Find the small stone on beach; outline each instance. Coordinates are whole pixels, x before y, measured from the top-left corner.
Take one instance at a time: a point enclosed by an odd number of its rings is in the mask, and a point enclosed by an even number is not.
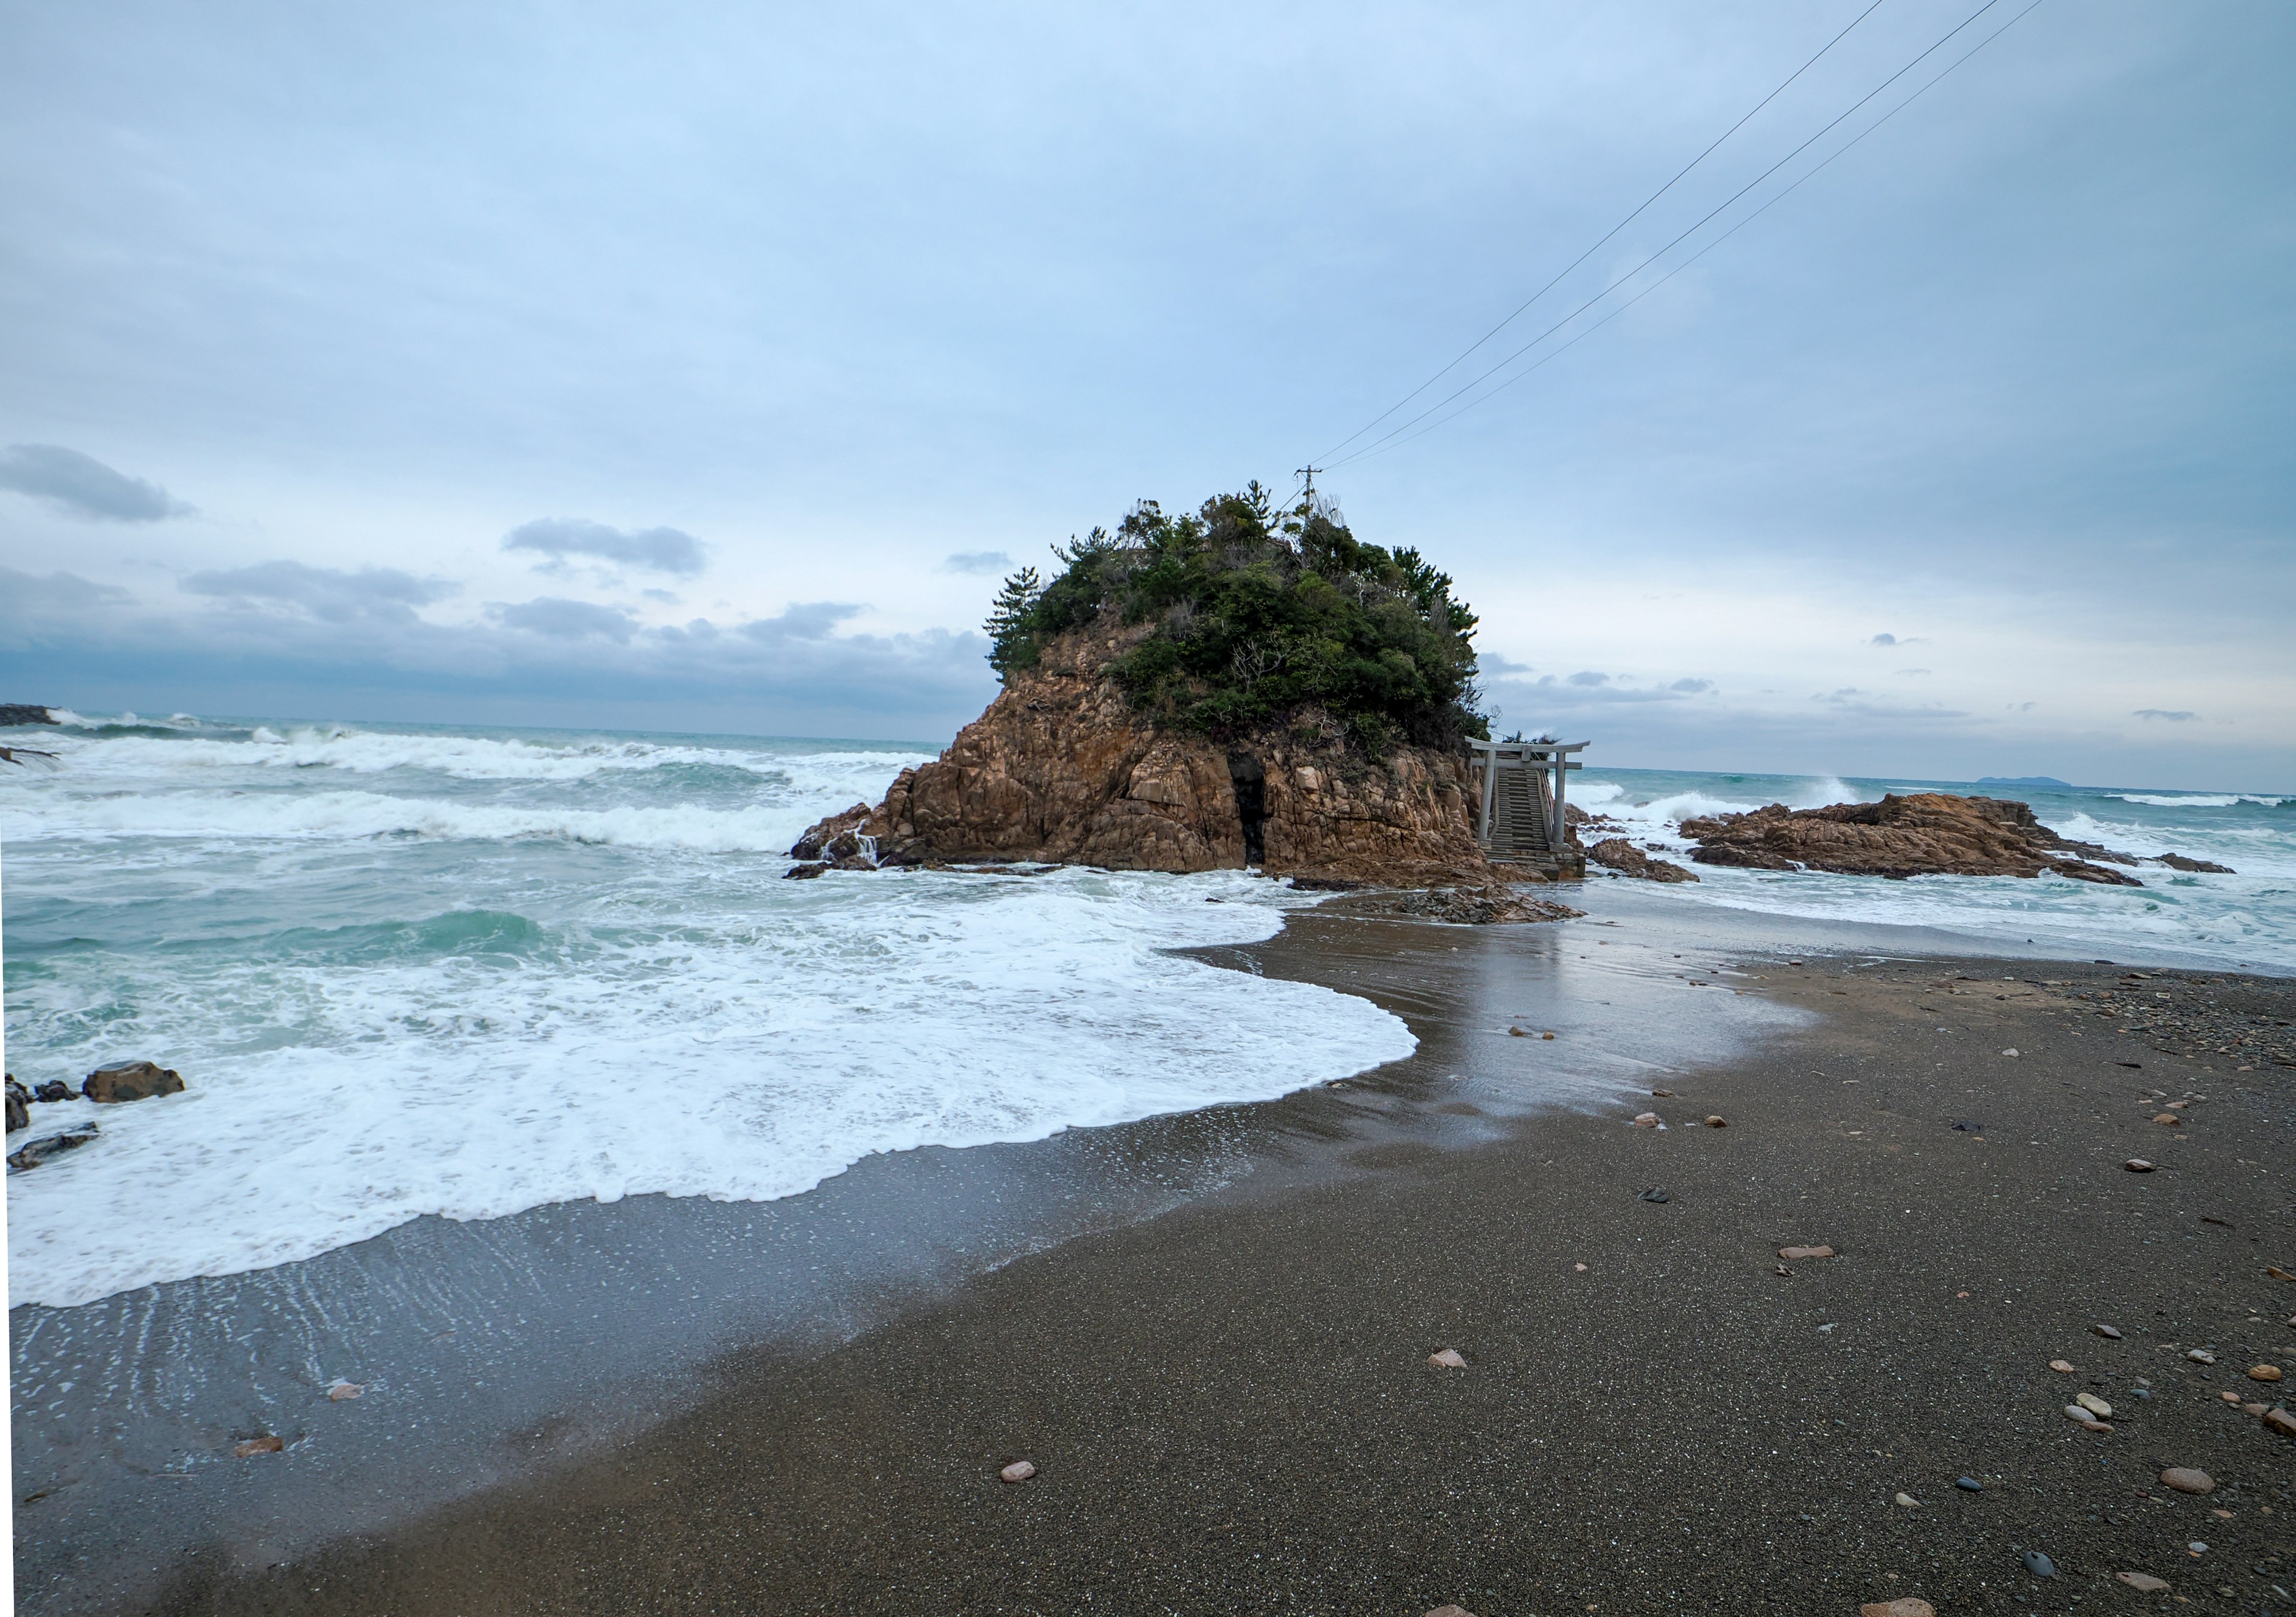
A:
[[[1636,1126],[1644,1127],[1658,1127],[1661,1121],[1660,1115],[1654,1112],[1645,1112],[1636,1115],[1633,1121]]]
[[[362,1396],[365,1389],[365,1384],[339,1380],[328,1386],[327,1394],[330,1401],[338,1401],[355,1400]]]
[[[2266,1411],[2259,1418],[2265,1426],[2284,1435],[2296,1438],[2296,1417],[2284,1408],[2276,1407]]]
[[[1509,1030],[1510,1036],[1520,1037],[1529,1037],[1529,1031],[1520,1026],[1511,1026]]]
[[[1456,1349],[1447,1348],[1431,1355],[1429,1359],[1430,1365],[1447,1368],[1467,1368],[1467,1362]]]
[[[1670,1202],[1670,1194],[1662,1188],[1654,1187],[1642,1192],[1639,1198],[1645,1202],[1662,1205]]]
[[[1425,1617],[1473,1617],[1473,1613],[1456,1605],[1453,1604],[1436,1608],[1427,1613]]]
[[[1918,1506],[1919,1501],[1906,1492],[1899,1491],[1894,1495],[1894,1503],[1900,1507],[1915,1507]]]
[[[2267,1266],[2264,1271],[2267,1278],[2282,1281],[2296,1280],[2296,1275],[2276,1266]]]
[[[1012,1463],[1002,1468],[999,1474],[1001,1479],[1007,1483],[1020,1483],[1033,1478],[1037,1473],[1037,1469],[1032,1461],[1024,1458]]]
[[[2195,1348],[2186,1352],[2185,1356],[2188,1360],[2205,1365],[2212,1365],[2217,1362],[2215,1355],[2207,1350]]]
[[[2238,1404],[2242,1402],[2241,1395],[2237,1392],[2227,1390],[2219,1392],[2218,1396],[2222,1401],[2233,1404]]]
[[[1650,1093],[1655,1098],[1676,1098],[1675,1092],[1665,1089],[1654,1089]]]
[[[2278,1366],[2267,1363],[2253,1366],[2247,1372],[2250,1378],[2260,1382],[2277,1382],[2283,1379],[2283,1371]]]
[[[1718,1115],[1710,1115],[1704,1120],[1705,1126],[1719,1129],[1728,1127],[1726,1120]]]
[[[2076,1395],[2076,1403],[2089,1411],[2099,1419],[2110,1418],[2113,1411],[2109,1402],[2093,1393],[2084,1392]]]
[[[2174,1490],[2193,1495],[2204,1496],[2215,1491],[2216,1482],[2204,1472],[2192,1467],[2171,1467],[2161,1472],[2158,1480],[2162,1485]]]
[[[2171,1586],[2164,1580],[2155,1576],[2139,1572],[2123,1571],[2114,1574],[2117,1580],[2141,1593],[2164,1593],[2169,1591]]]
[[[2021,1558],[2026,1569],[2037,1577],[2046,1579],[2054,1577],[2057,1570],[2052,1559],[2042,1552],[2029,1549],[2023,1552]]]
[[[1915,1597],[1899,1597],[1887,1602],[1862,1604],[1859,1609],[1859,1617],[1936,1617],[1935,1609],[1929,1602]]]
[[[2183,1119],[2175,1114],[2164,1112],[2153,1117],[2152,1122],[2157,1125],[2172,1127],[2182,1126]]]
[[[2109,1340],[2122,1340],[2122,1334],[2117,1329],[2108,1325],[2092,1325],[2092,1334]]]
[[[2056,1373],[2068,1374],[2074,1373],[2076,1367],[2069,1361],[2060,1359],[2049,1360],[2048,1368]]]
[[[1573,1268],[1575,1272],[1584,1273],[1588,1271],[1588,1265],[1583,1262],[1574,1262]]]
[[[2240,1405],[2243,1413],[2253,1418],[2259,1418],[2267,1413],[2267,1405],[2252,1402],[2247,1402]]]
[[[1540,1036],[1543,1040],[1551,1041],[1554,1040],[1556,1036],[1552,1031],[1542,1032]]]
[[[283,1440],[277,1436],[268,1434],[241,1441],[234,1445],[234,1453],[236,1458],[250,1458],[258,1455],[282,1452],[285,1446]]]
[[[2140,1158],[2132,1158],[2124,1163],[2124,1166],[2127,1171],[2142,1173],[2153,1172],[2154,1164],[2148,1160]]]
[[[1799,1262],[1831,1258],[1836,1254],[1830,1245],[1804,1246],[1797,1245],[1779,1248],[1777,1257],[1787,1262]]]
[[[1982,1483],[1972,1477],[1965,1475],[1956,1478],[1955,1487],[1964,1491],[1976,1492],[1982,1492]]]

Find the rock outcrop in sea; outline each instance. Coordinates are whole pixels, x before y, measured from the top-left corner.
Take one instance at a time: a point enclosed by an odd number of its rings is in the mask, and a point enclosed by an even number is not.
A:
[[[858,804],[813,827],[791,851],[793,858],[835,866],[879,866],[942,865],[987,862],[1086,864],[1111,869],[1183,872],[1253,867],[1313,884],[1487,886],[1507,878],[1486,859],[1472,833],[1465,756],[1400,743],[1374,763],[1335,723],[1311,709],[1218,742],[1201,733],[1161,726],[1137,710],[1107,670],[1144,630],[1071,632],[1046,645],[1036,666],[1012,672],[1006,688],[935,762],[899,774],[880,805]]]
[[[1746,813],[1685,820],[1681,834],[1699,842],[1692,859],[1703,864],[1775,870],[1805,870],[1900,878],[1926,874],[2036,877],[2045,871],[2098,885],[2142,886],[2142,881],[2116,866],[2136,866],[2140,857],[2066,838],[2041,824],[2028,804],[1938,793],[1885,796],[1879,803],[1839,804],[1796,811],[1776,804]],[[2157,862],[2178,868],[2232,874],[2224,867],[2170,855]]]

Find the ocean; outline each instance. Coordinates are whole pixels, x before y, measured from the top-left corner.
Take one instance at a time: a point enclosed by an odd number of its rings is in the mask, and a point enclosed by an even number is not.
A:
[[[463,1221],[642,1194],[758,1202],[804,1193],[875,1153],[1038,1139],[1063,1131],[1276,1097],[1399,1059],[1416,1041],[1398,1016],[1334,989],[1224,970],[1172,951],[1263,941],[1321,897],[1238,872],[1185,878],[1081,870],[784,878],[787,845],[816,817],[879,794],[927,748],[880,743],[70,715],[62,727],[8,736],[58,753],[55,766],[0,770],[8,1066],[29,1085],[139,1058],[179,1069],[190,1088],[163,1106],[36,1105],[34,1136],[97,1121],[101,1141],[8,1180],[10,1302],[62,1308],[199,1276],[226,1276],[314,1258],[431,1213]],[[2002,947],[2284,973],[2296,970],[2296,799],[2230,793],[2000,788],[2065,834],[2140,854],[2173,851],[2233,866],[2223,878],[2144,867],[2139,890],[2057,879],[1873,879],[1702,869],[1699,885],[1649,890],[1669,903],[1936,930]],[[1923,782],[1587,769],[1573,799],[1670,848],[1684,814],[1866,799]]]

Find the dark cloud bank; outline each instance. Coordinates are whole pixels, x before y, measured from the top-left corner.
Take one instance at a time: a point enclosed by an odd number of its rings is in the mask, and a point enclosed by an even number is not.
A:
[[[0,487],[37,499],[72,516],[86,519],[135,523],[153,522],[192,513],[193,507],[173,498],[163,486],[128,476],[81,452],[56,445],[19,444],[0,450]]]
[[[557,597],[488,605],[479,623],[437,625],[416,610],[457,593],[459,586],[390,569],[337,570],[283,560],[184,577],[185,607],[153,607],[65,571],[37,576],[0,567],[0,683],[15,698],[105,710],[144,708],[302,718],[596,725],[903,739],[944,737],[977,714],[995,690],[982,636],[943,631],[879,636],[835,633],[865,608],[844,602],[794,603],[775,617],[725,625],[700,617],[682,625],[647,627],[621,608]]]

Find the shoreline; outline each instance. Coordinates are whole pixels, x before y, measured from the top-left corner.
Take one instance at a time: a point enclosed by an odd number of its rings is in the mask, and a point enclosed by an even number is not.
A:
[[[1250,1164],[1226,1183],[1193,1185],[1162,1206],[1067,1234],[1043,1251],[1022,1239],[1017,1254],[995,1261],[984,1273],[940,1271],[881,1292],[882,1311],[845,1315],[845,1328],[818,1333],[808,1343],[769,1335],[713,1355],[683,1408],[589,1411],[624,1416],[587,1430],[587,1439],[564,1422],[542,1421],[528,1473],[458,1493],[455,1504],[406,1521],[381,1521],[324,1548],[264,1539],[233,1544],[226,1533],[189,1555],[177,1555],[172,1566],[149,1566],[171,1589],[155,1610],[462,1610],[475,1587],[485,1584],[488,1602],[509,1610],[685,1610],[674,1601],[649,1603],[636,1570],[628,1583],[610,1585],[549,1585],[549,1595],[527,1580],[545,1570],[527,1548],[508,1549],[549,1540],[555,1548],[545,1559],[584,1563],[580,1523],[599,1522],[599,1510],[627,1522],[630,1474],[652,1467],[650,1485],[673,1488],[682,1474],[699,1487],[705,1474],[714,1488],[769,1492],[751,1495],[749,1508],[781,1511],[777,1552],[786,1556],[780,1573],[767,1583],[757,1565],[730,1562],[718,1567],[727,1581],[716,1593],[775,1604],[785,1600],[800,1610],[859,1598],[894,1605],[922,1597],[917,1585],[903,1582],[907,1557],[890,1557],[873,1580],[843,1569],[852,1544],[829,1554],[829,1541],[816,1541],[791,1513],[828,1510],[832,1517],[849,1513],[838,1479],[854,1478],[852,1454],[880,1454],[864,1499],[894,1489],[903,1508],[880,1522],[922,1510],[920,1553],[928,1553],[928,1565],[964,1559],[966,1553],[988,1555],[976,1565],[976,1574],[1013,1578],[1015,1569],[991,1555],[997,1534],[1032,1518],[1010,1517],[1009,1495],[1062,1494],[1065,1484],[1047,1487],[1060,1477],[1093,1477],[1132,1444],[1132,1459],[1146,1462],[1136,1477],[1164,1477],[1173,1466],[1215,1478],[1220,1442],[1209,1442],[1201,1425],[1173,1420],[1173,1398],[1180,1408],[1227,1397],[1225,1371],[1210,1371],[1190,1392],[1187,1376],[1160,1369],[1172,1355],[1155,1331],[1144,1335],[1136,1305],[1139,1297],[1186,1298],[1189,1287],[1257,1318],[1275,1335],[1291,1337],[1310,1368],[1320,1338],[1297,1339],[1297,1315],[1269,1314],[1257,1288],[1240,1286],[1240,1276],[1256,1275],[1263,1285],[1328,1301],[1333,1287],[1353,1283],[1333,1268],[1353,1268],[1318,1232],[1308,1237],[1308,1257],[1283,1262],[1270,1249],[1271,1229],[1299,1229],[1301,1217],[1316,1220],[1311,1210],[1357,1229],[1368,1250],[1381,1255],[1367,1264],[1373,1278],[1392,1290],[1414,1286],[1410,1264],[1391,1254],[1391,1221],[1449,1229],[1438,1254],[1427,1254],[1436,1271],[1456,1263],[1456,1249],[1478,1246],[1488,1264],[1513,1268],[1518,1263],[1518,1244],[1492,1247],[1489,1230],[1472,1220],[1451,1229],[1444,1214],[1419,1207],[1419,1196],[1448,1196],[1522,1234],[1562,1224],[1608,1229],[1612,1241],[1669,1231],[1669,1240],[1681,1241],[1682,1218],[1710,1189],[1682,1189],[1698,1182],[1668,1172],[1675,1201],[1610,1207],[1612,1186],[1602,1178],[1644,1156],[1644,1168],[1675,1162],[1648,1148],[1680,1151],[1683,1163],[1702,1163],[1686,1153],[1777,1151],[1777,1140],[1751,1145],[1754,1118],[1734,1119],[1730,1131],[1694,1128],[1694,1119],[1670,1115],[1693,1102],[1727,1109],[1775,1105],[1780,1093],[1808,1088],[1789,1062],[1779,1069],[1779,1049],[1822,1049],[1827,1061],[1872,1061],[1872,1052],[1859,1052],[1857,1028],[1882,1013],[1865,1000],[1870,968],[1814,957],[1802,968],[1800,989],[1782,983],[1737,983],[1750,1030],[1734,1055],[1726,1049],[1731,1041],[1701,1041],[1693,1036],[1671,1042],[1667,1017],[1649,1014],[1650,989],[1682,1005],[1687,1022],[1710,1020],[1726,992],[1712,966],[1732,956],[1684,936],[1684,950],[1658,949],[1655,953],[1690,953],[1701,988],[1682,988],[1691,976],[1647,961],[1625,973],[1603,960],[1611,982],[1631,979],[1644,991],[1638,1009],[1569,1025],[1564,1012],[1594,1009],[1594,995],[1567,972],[1595,972],[1594,955],[1627,939],[1602,939],[1602,928],[1647,928],[1660,913],[1644,894],[1623,894],[1623,922],[1611,907],[1571,928],[1502,928],[1513,940],[1499,956],[1531,944],[1530,953],[1551,970],[1546,977],[1492,976],[1487,942],[1509,942],[1473,929],[1349,918],[1341,904],[1292,917],[1285,933],[1262,945],[1193,951],[1200,959],[1362,992],[1411,1020],[1423,1049],[1404,1064],[1249,1107],[1219,1107],[1108,1130],[1071,1130],[1053,1142],[940,1154],[978,1164],[1004,1152],[1020,1157],[1054,1156],[1080,1145],[1163,1134],[1181,1142],[1168,1164],[1194,1152],[1200,1164],[1207,1139],[1225,1139]],[[1417,1347],[1395,1360],[1398,1345],[1369,1340],[1373,1319],[1331,1319],[1351,1350],[1331,1368],[1337,1378],[1310,1385],[1288,1364],[1265,1364],[1248,1343],[1193,1307],[1175,1329],[1199,1342],[1209,1358],[1179,1362],[1218,1362],[1242,1354],[1248,1376],[1258,1376],[1314,1429],[1352,1431],[1352,1418],[1316,1411],[1335,1387],[1379,1386],[1382,1409],[1393,1397],[1416,1397],[1424,1355],[1442,1343]],[[1035,1384],[1050,1377],[1054,1385],[1096,1385],[1104,1402],[1140,1397],[1135,1380],[1147,1375],[1168,1395],[1139,1419],[1072,1453]],[[1494,1059],[1578,1051],[1578,1041],[1630,1033],[1630,1043],[1673,1052],[1678,1059],[1644,1069],[1635,1049],[1619,1052],[1619,1059],[1575,1071],[1568,1084],[1542,1084],[1533,1094],[1505,1075],[1491,1076]],[[1039,1448],[1045,1477],[1021,1490],[992,1489],[980,1495],[972,1466],[949,1466],[963,1443],[955,1441],[971,1433],[974,1448],[989,1441],[989,1426],[999,1426],[999,1441]],[[1687,1073],[1681,1100],[1638,1101],[1665,1108],[1677,1127],[1662,1135],[1626,1127],[1620,1108],[1634,1070]],[[1080,1545],[1118,1521],[1136,1487],[1105,1477],[1069,1503],[1068,1530]],[[1300,1468],[1297,1458],[1262,1457],[1277,1474],[1287,1474],[1283,1488],[1314,1493],[1345,1480],[1379,1490],[1385,1474],[1362,1461]],[[1244,1533],[1244,1527],[1206,1525],[1181,1515],[1141,1539],[1144,1570],[1185,1559],[1187,1542],[1206,1532]],[[732,1422],[793,1466],[769,1466],[751,1475],[742,1466],[723,1470],[731,1455],[699,1436],[712,1422]],[[1497,1597],[1455,1592],[1429,1599],[1417,1611],[1447,1599],[1476,1610],[1545,1610],[1555,1601],[1502,1580]],[[1777,917],[1737,917],[1733,933],[1784,933],[1774,953],[1806,948],[1805,935],[1833,935],[1839,942],[1845,930],[1819,923],[1786,923]],[[1542,1364],[1546,1376],[1564,1376],[1578,1368],[1552,1363],[1530,1318],[1491,1339],[1508,1339],[1517,1364]],[[1461,1435],[1417,1426],[1396,1428],[1396,1458],[1444,1453]],[[1048,1584],[1044,1604],[980,1605],[980,1610],[1072,1610],[1097,1581]],[[1273,1608],[1346,1608],[1346,1603],[1316,1605],[1272,1581],[1270,1585],[1235,1585],[1237,1595]],[[1472,1367],[1490,1367],[1492,1357],[1471,1343],[1475,1330],[1493,1330],[1451,1302],[1452,1331]],[[647,1518],[647,1542],[680,1545],[685,1557],[702,1555],[690,1526]],[[960,1343],[965,1392],[936,1392],[931,1365]],[[1319,1541],[1315,1511],[1296,1499],[1288,1508],[1288,1538]],[[1524,1020],[1562,1024],[1558,1042],[1515,1040],[1505,1029]],[[1526,1221],[1513,1190],[1528,1176],[1553,1217]],[[660,1203],[663,1221],[689,1225],[703,1210],[726,1205]],[[25,1605],[25,1610],[106,1610],[105,1600],[66,1596],[52,1605]],[[964,1611],[964,1583],[932,1585],[931,1599]],[[1077,1336],[1077,1319],[1093,1319],[1102,1327],[1101,1349]],[[1109,1380],[1107,1348],[1122,1348],[1130,1374]],[[1984,1015],[2033,1017],[2032,1006],[1977,1007]],[[366,1458],[394,1471],[410,1463],[386,1447]],[[1825,1231],[1798,1229],[1772,1244],[1827,1239]],[[1636,1450],[1627,1433],[1589,1451],[1596,1459],[1623,1443],[1623,1452]],[[836,1439],[825,1452],[819,1444],[829,1436],[808,1427],[841,1419]],[[1627,1383],[1650,1378],[1640,1364],[1613,1364]],[[1170,1603],[1184,1611],[1204,1607],[1176,1584]],[[1597,1403],[1586,1403],[1589,1432],[1608,1430]],[[914,1399],[883,1399],[886,1373]],[[2019,1065],[2006,1077],[2031,1081],[2044,1064]],[[1983,965],[2000,975],[2002,961],[1965,956],[1951,965]],[[918,1421],[939,1433],[939,1442],[919,1443]],[[1798,1029],[1762,1008],[1795,1009]],[[627,1222],[618,1208],[586,1209],[615,1222]],[[1059,1564],[1059,1544],[1029,1538]],[[1562,1445],[1564,1431],[1549,1431],[1538,1447]],[[2062,1038],[2080,1058],[2093,1053],[2087,1042]],[[1107,1169],[1107,1158],[1078,1164],[1086,1174]],[[840,1176],[868,1190],[870,1171]],[[148,1609],[144,1597],[119,1587],[122,1599]],[[986,1527],[988,1545],[956,1527]],[[1752,973],[1783,972],[1746,956]],[[2064,962],[2045,962],[2049,973],[2072,976]],[[761,1204],[775,1209],[809,1203],[820,1191],[786,1204]],[[1829,1267],[1817,1286],[1840,1287]],[[1704,1396],[1693,1389],[1682,1392],[1694,1409]],[[1948,962],[1924,957],[1924,969],[1942,969]],[[1585,967],[1570,967],[1562,956],[1582,953]],[[2053,1405],[2040,1410],[2070,1431]],[[593,1391],[590,1400],[614,1399],[615,1390]],[[1599,1329],[1589,1340],[1617,1352]],[[926,1153],[906,1153],[894,1172]],[[1191,1256],[1220,1254],[1207,1269]],[[1676,1224],[1651,1224],[1650,1214],[1674,1218]],[[20,1598],[30,1598],[20,1560]],[[226,1478],[262,1477],[258,1472],[225,1473]],[[1103,1589],[1101,1601],[1119,1601],[1116,1589]],[[1909,1592],[1898,1586],[1864,1598]],[[1830,999],[1853,999],[1853,1007],[1825,1004]],[[1917,1075],[1902,1072],[1896,1081],[1912,1085]],[[271,1566],[266,1557],[276,1549],[283,1566]],[[370,1413],[372,1406],[349,1405],[349,1413]],[[1139,1274],[1157,1277],[1155,1284],[1138,1284]],[[1744,1223],[1747,1207],[1728,1213]],[[1140,1431],[1162,1431],[1154,1443]],[[1479,939],[1479,950],[1453,940]],[[1904,933],[1904,928],[1870,928],[1877,933]],[[1514,1275],[1514,1284],[1529,1284],[1529,1275]],[[1108,1509],[1107,1522],[1095,1518],[1095,1509]],[[592,1566],[609,1580],[619,1573]],[[1243,1556],[1267,1558],[1267,1548]],[[1856,1248],[1834,1240],[1848,1257]],[[2055,1426],[2044,1426],[2047,1438],[2057,1438]],[[1968,1135],[1956,1135],[1953,1144],[1968,1144]],[[1485,1413],[1504,1414],[1504,1406],[1490,1406]],[[2296,1252],[2276,1252],[2285,1264]],[[686,1495],[686,1515],[693,1509],[693,1495]],[[29,1511],[19,1509],[19,1533]],[[1541,998],[1538,983],[1555,991]],[[1795,1358],[1784,1343],[1777,1354]],[[1839,1148],[1839,1139],[1827,1139],[1825,1148]],[[1809,1151],[1811,1140],[1800,1140],[1800,1151]],[[1037,1343],[1037,1353],[1028,1353],[1026,1343]],[[19,1445],[19,1468],[24,1449]]]

